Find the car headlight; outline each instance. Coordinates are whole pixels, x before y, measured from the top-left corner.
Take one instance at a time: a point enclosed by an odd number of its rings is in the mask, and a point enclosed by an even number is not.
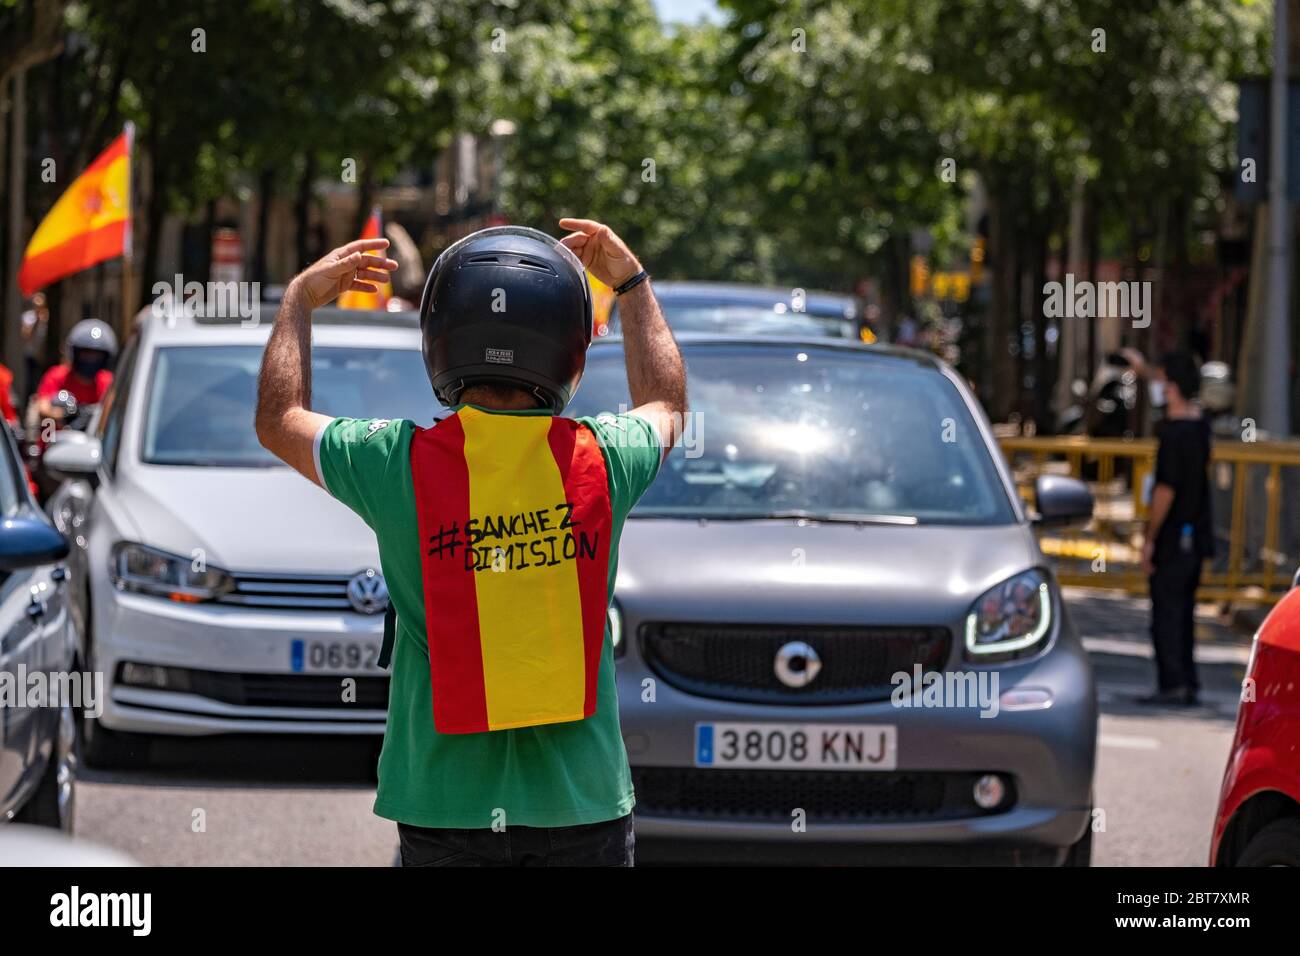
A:
[[[233,583],[229,575],[221,569],[195,563],[192,559],[134,543],[120,542],[113,548],[110,561],[112,582],[117,589],[164,597],[177,602],[194,603],[215,599],[232,588]]]
[[[996,655],[1014,657],[1029,653],[1045,639],[1051,628],[1052,602],[1047,576],[1041,570],[1031,569],[1007,579],[989,590],[976,600],[966,617],[965,646],[968,658],[988,658]]]
[[[608,608],[607,617],[613,651],[616,657],[621,656],[623,652],[623,630],[621,610],[615,601],[611,601]]]

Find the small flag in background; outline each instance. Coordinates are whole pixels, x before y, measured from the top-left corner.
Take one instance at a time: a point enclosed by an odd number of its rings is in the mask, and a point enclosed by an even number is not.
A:
[[[129,123],[126,130],[75,179],[38,226],[26,248],[19,272],[19,285],[23,295],[28,296],[53,282],[108,259],[129,254],[131,221],[130,212],[130,159],[133,130]]]
[[[391,282],[387,281],[380,283],[377,294],[357,291],[346,291],[341,294],[337,302],[338,307],[342,309],[373,310],[386,310],[393,293]],[[379,207],[375,205],[359,239],[383,238],[381,211]]]
[[[593,306],[593,335],[597,337],[607,334],[610,313],[615,296],[613,289],[594,276],[588,270],[587,277],[592,294]]]

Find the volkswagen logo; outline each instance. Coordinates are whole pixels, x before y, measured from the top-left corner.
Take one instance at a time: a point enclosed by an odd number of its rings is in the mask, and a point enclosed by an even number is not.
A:
[[[803,641],[792,641],[780,647],[775,656],[774,670],[777,677],[786,687],[797,688],[806,686],[814,680],[822,668],[822,663],[818,654],[813,647]]]
[[[347,597],[353,609],[364,614],[375,614],[386,611],[389,601],[388,591],[383,576],[374,569],[370,568],[353,576],[347,583]]]

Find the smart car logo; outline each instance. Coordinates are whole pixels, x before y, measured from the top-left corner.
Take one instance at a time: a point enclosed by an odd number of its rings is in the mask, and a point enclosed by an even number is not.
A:
[[[804,642],[795,641],[784,644],[778,651],[775,658],[774,669],[777,678],[788,687],[795,688],[805,687],[815,679],[823,666],[818,654],[812,646]]]
[[[351,577],[347,586],[347,597],[354,610],[364,614],[376,614],[386,610],[389,602],[389,596],[383,576],[373,569],[367,569]]]

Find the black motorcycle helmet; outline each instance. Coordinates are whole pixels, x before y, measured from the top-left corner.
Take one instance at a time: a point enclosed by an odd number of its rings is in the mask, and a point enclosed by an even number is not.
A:
[[[526,227],[509,226],[484,229],[453,244],[440,255],[427,276],[419,309],[424,361],[435,393],[442,404],[453,407],[466,387],[479,384],[507,385],[531,391],[543,406],[560,415],[581,381],[593,327],[592,299],[584,268],[572,251],[547,234]]]

